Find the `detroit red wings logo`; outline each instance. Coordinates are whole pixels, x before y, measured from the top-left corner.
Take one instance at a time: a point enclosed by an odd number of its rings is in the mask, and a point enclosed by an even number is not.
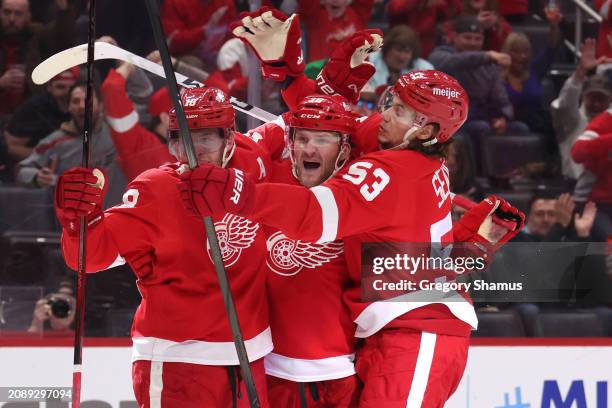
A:
[[[215,223],[215,227],[220,249],[222,253],[222,257],[225,267],[231,266],[237,262],[243,250],[249,248],[255,240],[257,231],[259,228],[259,224],[254,223],[244,218],[231,214],[226,214],[223,219]],[[210,246],[207,240],[207,246],[209,257],[212,261]]]
[[[274,272],[280,275],[287,276],[297,275],[304,268],[315,268],[327,263],[340,256],[343,252],[343,245],[342,241],[336,241],[324,244],[316,244],[292,240],[288,238],[280,232],[276,232],[268,238],[266,243],[267,249],[266,261],[269,268]]]

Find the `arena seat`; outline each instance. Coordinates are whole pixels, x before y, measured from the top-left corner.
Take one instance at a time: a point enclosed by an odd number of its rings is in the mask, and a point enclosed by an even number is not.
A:
[[[603,336],[603,325],[598,315],[594,312],[565,312],[561,311],[555,312],[550,312],[544,311],[535,316],[534,323],[534,334],[538,337],[598,337]]]
[[[473,335],[477,337],[521,337],[525,336],[525,330],[519,314],[513,310],[503,310],[505,311],[493,312],[481,312],[477,313],[479,323],[477,331],[473,332]]]
[[[547,152],[543,136],[537,134],[519,135],[513,135],[509,134],[501,136],[493,135],[482,138],[482,149],[484,169],[484,176],[502,178],[512,171],[532,162],[547,162]]]

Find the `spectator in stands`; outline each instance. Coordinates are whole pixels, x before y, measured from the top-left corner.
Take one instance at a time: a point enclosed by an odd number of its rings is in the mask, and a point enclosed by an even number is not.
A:
[[[217,70],[211,74],[211,78],[216,75],[225,83],[225,86],[219,86],[220,84],[210,85],[223,90],[227,93],[241,100],[247,100],[248,74],[248,54],[245,46],[243,42],[237,38],[232,38],[223,44],[217,57]]]
[[[32,71],[41,60],[72,45],[74,20],[74,10],[69,5],[68,0],[56,0],[57,19],[46,26],[31,22],[29,0],[0,0],[0,115],[7,115],[12,114],[14,110],[33,90],[33,85],[29,79]]]
[[[76,303],[70,282],[62,282],[57,293],[50,294],[37,301],[33,315],[31,324],[27,331],[31,333],[61,335],[70,335],[72,330],[75,316],[75,309]]]
[[[457,79],[465,89],[470,99],[469,116],[459,135],[459,139],[466,144],[474,163],[480,155],[480,140],[484,137],[495,134],[503,134],[507,132],[520,133],[528,133],[528,128],[523,122],[513,121],[513,109],[504,86],[500,67],[505,68],[511,64],[511,57],[507,54],[491,50],[487,51],[482,50],[484,38],[482,29],[475,16],[465,15],[457,18],[454,22],[453,44],[440,46],[434,49],[429,59],[436,68],[451,75]]]
[[[366,28],[371,18],[374,0],[324,0],[320,1],[304,0],[298,0],[300,20],[307,28],[307,44],[308,54],[307,61],[313,61],[327,58],[338,45],[357,31]]]
[[[609,296],[603,256],[589,254],[588,245],[567,245],[567,243],[587,243],[593,240],[592,231],[599,208],[592,202],[588,202],[581,212],[575,211],[576,204],[569,193],[563,193],[557,197],[546,191],[537,194],[531,199],[525,227],[511,242],[527,244],[523,245],[508,246],[504,261],[497,265],[495,272],[511,276],[520,270],[524,293],[528,300],[538,304],[528,303],[520,304],[516,307],[531,327],[535,315],[542,308],[555,308],[578,305],[584,306],[602,305]],[[602,311],[601,315],[609,319],[610,311]],[[550,245],[550,243],[559,243],[559,245]],[[532,256],[536,250],[537,256]]]
[[[374,66],[376,70],[368,85],[375,90],[381,86],[385,87],[389,85],[394,85],[400,76],[413,70],[421,70],[434,69],[433,65],[420,57],[420,42],[417,33],[409,27],[405,25],[396,25],[386,32],[384,36],[384,46],[381,51],[374,53],[369,56],[369,60]]]
[[[572,180],[578,180],[583,175],[584,169],[572,159],[570,151],[572,146],[585,129],[590,121],[599,114],[609,108],[611,100],[609,82],[603,77],[598,76],[587,79],[587,73],[606,61],[606,57],[595,58],[596,42],[592,39],[586,39],[581,48],[581,57],[574,72],[565,82],[557,98],[551,103],[551,112],[556,136],[559,147],[563,175]],[[579,201],[585,201],[591,186],[588,173],[576,187],[574,198]],[[586,184],[586,194],[585,189],[582,184]]]
[[[581,214],[574,212],[576,204],[569,193],[563,193],[557,197],[545,192],[535,195],[530,202],[525,227],[512,241],[517,242],[546,242],[579,241],[591,241],[591,232],[597,211],[597,206],[592,202],[588,202]]]
[[[5,134],[6,142],[10,156],[15,163],[24,159],[32,153],[33,148],[42,139],[58,128],[64,122],[70,120],[70,114],[68,110],[68,92],[71,86],[79,79],[80,69],[76,67],[58,74],[47,83],[45,92],[33,96],[18,107],[8,124]]]
[[[139,116],[126,92],[126,84],[128,80],[138,69],[125,61],[115,70],[110,71],[101,88],[102,99],[107,122],[110,128],[110,133],[117,152],[117,159],[129,182],[144,171],[175,160],[168,151],[166,136],[169,120],[169,111],[171,107],[170,97],[165,87],[156,92],[151,98],[149,105],[149,112],[153,119],[149,131],[138,120]]]
[[[458,16],[461,10],[461,0],[390,0],[387,5],[387,13],[391,27],[400,24],[408,25],[417,32],[421,43],[421,56],[426,59],[436,45],[436,28],[438,24],[451,20]]]
[[[542,81],[551,66],[561,37],[559,26],[561,16],[557,9],[553,10],[546,9],[546,14],[549,25],[549,32],[548,45],[545,49],[536,51],[535,56],[529,39],[526,34],[519,32],[510,32],[501,51],[511,56],[511,63],[504,73],[504,84],[514,110],[514,116],[516,120],[526,123],[531,131],[553,137],[552,120],[548,109],[544,107]]]
[[[472,16],[476,18],[483,29],[484,40],[482,49],[489,50],[500,51],[508,35],[512,32],[512,28],[506,20],[499,14],[496,0],[462,0],[462,16]],[[440,29],[442,36],[441,43],[452,43],[453,29],[453,19],[441,24]]]
[[[85,119],[85,112],[86,82],[78,81],[69,89],[69,101],[68,110],[71,116],[70,121],[62,123],[59,128],[39,142],[34,149],[32,154],[18,164],[16,170],[16,181],[21,184],[36,187],[42,187],[53,186],[58,175],[70,168],[82,164],[82,135]],[[98,92],[94,86],[93,107],[93,119],[91,139],[92,161],[90,166],[105,168],[114,162],[115,151],[108,127],[103,119],[103,112],[98,101]]]
[[[571,152],[573,159],[578,163],[582,164],[596,177],[589,199],[597,204],[599,209],[594,232],[594,240],[604,242],[612,232],[612,110],[608,109],[600,114],[592,120],[573,146]],[[612,96],[612,89],[608,86],[608,97]]]
[[[599,25],[598,43],[597,56],[600,57],[604,56],[608,57],[612,57],[612,0],[595,0],[595,9],[599,15],[604,19]]]
[[[165,0],[162,5],[161,13],[163,25],[170,51],[174,55],[192,54],[197,56],[210,66],[214,67],[218,51],[223,41],[229,36],[229,23],[237,18],[234,0]]]
[[[483,50],[489,50],[500,51],[508,35],[512,32],[512,28],[505,18],[499,14],[497,0],[463,0],[463,6],[462,13],[466,15],[471,15],[476,17],[483,28],[484,40]]]

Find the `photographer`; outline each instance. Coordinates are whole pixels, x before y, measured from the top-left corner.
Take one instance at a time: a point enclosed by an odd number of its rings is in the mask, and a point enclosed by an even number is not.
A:
[[[28,332],[33,333],[41,333],[51,331],[55,334],[59,334],[63,332],[71,332],[73,328],[75,304],[75,300],[73,296],[73,291],[69,282],[62,282],[57,293],[50,294],[37,301],[30,327],[28,328]]]

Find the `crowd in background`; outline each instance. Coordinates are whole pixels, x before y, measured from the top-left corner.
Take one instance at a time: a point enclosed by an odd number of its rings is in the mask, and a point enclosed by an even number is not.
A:
[[[303,45],[307,75],[315,79],[333,49],[357,30],[372,26],[384,30],[384,48],[368,58],[377,69],[353,109],[365,115],[374,111],[380,95],[402,75],[412,70],[437,69],[456,77],[470,96],[469,118],[455,139],[448,162],[452,190],[478,201],[492,192],[506,198],[527,213],[527,223],[516,242],[611,242],[612,236],[612,0],[596,0],[587,2],[604,20],[584,27],[585,39],[574,53],[566,44],[574,29],[573,1],[479,0],[285,0],[262,2],[288,13],[298,13],[304,34]],[[35,65],[61,50],[87,42],[87,0],[0,0],[0,198],[0,233],[4,234],[0,259],[0,285],[39,285],[52,292],[74,276],[62,266],[43,272],[59,253],[56,247],[14,238],[38,230],[25,222],[30,212],[41,211],[41,205],[26,206],[27,200],[41,200],[52,207],[52,191],[58,175],[81,162],[86,87],[84,66],[72,68],[37,86],[30,80]],[[97,63],[95,94],[93,98],[92,165],[106,169],[117,191],[107,194],[107,206],[119,203],[123,185],[150,166],[146,158],[173,160],[165,147],[170,101],[162,80],[129,64],[108,60]],[[250,6],[243,0],[162,0],[162,22],[176,70],[207,85],[216,87],[241,100],[248,99],[249,59],[244,43],[232,37],[229,26]],[[143,0],[126,1],[110,0],[97,3],[97,36],[103,40],[159,63]],[[610,304],[611,258],[573,265],[574,289],[597,287],[605,293],[594,298],[576,292],[564,299],[565,306],[589,297],[588,307],[598,306],[601,318],[610,320],[610,314],[600,311]],[[103,315],[111,309],[131,309],[138,301],[129,271],[121,270],[106,277],[90,277],[95,283],[92,309]],[[157,140],[155,155],[117,157],[117,136],[127,130],[146,133]],[[263,81],[261,107],[278,115],[287,110],[281,98],[282,83]],[[37,303],[29,331],[36,331],[51,314],[47,296]],[[246,118],[239,114],[238,131],[246,131]],[[530,314],[542,304],[533,304],[520,312]],[[59,231],[52,221],[49,228],[38,228],[45,232]],[[121,110],[126,100],[133,109]]]

